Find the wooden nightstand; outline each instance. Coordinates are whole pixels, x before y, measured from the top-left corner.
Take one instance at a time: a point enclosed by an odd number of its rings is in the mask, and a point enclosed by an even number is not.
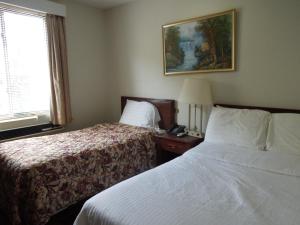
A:
[[[176,157],[182,154],[188,150],[194,147],[203,141],[205,139],[190,136],[178,137],[173,135],[165,134],[158,135],[160,134],[156,135],[155,136],[155,141],[156,143],[158,164],[161,164],[175,158]]]

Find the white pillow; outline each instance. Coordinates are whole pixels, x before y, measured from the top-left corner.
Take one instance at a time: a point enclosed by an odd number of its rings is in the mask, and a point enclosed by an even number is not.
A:
[[[139,102],[137,101],[127,100],[126,104],[119,122],[125,124],[144,127],[154,127],[152,128],[158,127],[158,122],[160,121],[160,117],[159,113],[157,109],[153,104],[146,102]]]
[[[279,152],[282,152],[298,154],[300,155],[300,114],[284,113],[276,113],[272,115],[270,123],[267,139],[267,150]]]
[[[238,109],[229,108],[221,107],[213,107],[207,126],[205,138],[205,142],[236,145],[240,146],[263,150],[265,148],[266,142],[267,130],[270,117],[270,113],[265,111],[260,110]]]

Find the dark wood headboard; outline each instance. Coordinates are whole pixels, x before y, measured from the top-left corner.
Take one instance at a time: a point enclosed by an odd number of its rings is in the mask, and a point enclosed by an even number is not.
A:
[[[175,106],[175,100],[163,99],[156,99],[137,97],[121,96],[121,110],[123,113],[123,110],[126,104],[127,99],[137,101],[146,101],[151,103],[156,106],[160,114],[161,120],[159,123],[160,128],[163,129],[168,129],[172,127],[175,123],[175,111],[176,113]]]
[[[300,109],[291,109],[277,108],[263,107],[249,106],[237,105],[221,104],[214,104],[216,105],[229,108],[246,109],[255,109],[267,111],[271,113],[293,113],[300,114]]]

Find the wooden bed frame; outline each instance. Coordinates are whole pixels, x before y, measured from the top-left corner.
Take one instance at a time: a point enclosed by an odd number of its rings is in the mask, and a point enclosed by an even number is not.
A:
[[[151,103],[156,106],[160,114],[161,120],[159,123],[159,127],[162,129],[168,129],[172,127],[175,123],[175,111],[176,113],[175,106],[175,100],[165,99],[155,99],[149,98],[135,97],[125,96],[121,96],[121,111],[122,113],[127,101],[127,100],[142,101],[150,102]]]
[[[300,114],[300,109],[292,109],[278,108],[266,107],[248,106],[238,105],[222,104],[218,104],[218,103],[214,105],[216,106],[220,106],[229,108],[246,109],[254,109],[267,111],[271,113],[293,113]]]

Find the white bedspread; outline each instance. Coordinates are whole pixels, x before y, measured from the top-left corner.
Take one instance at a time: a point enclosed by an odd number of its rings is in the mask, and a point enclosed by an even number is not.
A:
[[[74,225],[247,225],[300,225],[300,156],[259,151],[237,147],[203,143],[188,152],[175,160],[118,184],[102,192],[88,200],[84,205],[76,220]]]

